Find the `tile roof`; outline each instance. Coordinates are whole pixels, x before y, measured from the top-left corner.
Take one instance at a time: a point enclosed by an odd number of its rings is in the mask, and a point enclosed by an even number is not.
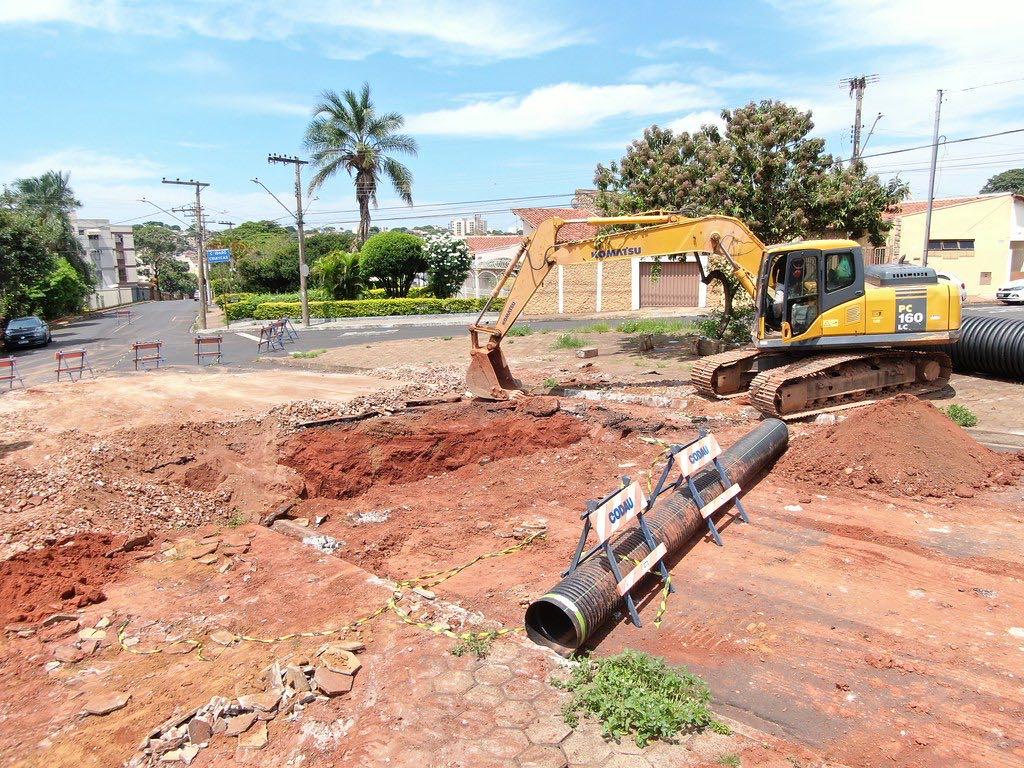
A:
[[[994,195],[988,194],[948,198],[936,198],[933,202],[933,210],[972,202],[993,197]],[[927,200],[922,201],[908,201],[901,204],[899,210],[892,212],[886,214],[886,218],[890,218],[921,213],[927,210]]]
[[[565,219],[572,219],[585,218],[595,215],[589,211],[577,208],[521,208],[512,210],[513,214],[518,215],[528,226],[535,227],[545,220],[554,217]],[[562,242],[586,239],[593,237],[597,232],[597,228],[584,224],[567,224],[560,228],[558,233],[557,242]]]
[[[478,254],[483,252],[507,248],[511,246],[520,244],[523,240],[523,235],[488,235],[486,236],[468,236],[464,238],[471,252]]]

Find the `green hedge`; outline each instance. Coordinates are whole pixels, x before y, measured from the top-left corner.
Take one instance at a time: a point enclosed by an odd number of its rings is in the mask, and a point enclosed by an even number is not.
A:
[[[485,303],[484,299],[406,299],[370,299],[309,302],[310,315],[314,317],[334,318],[459,313],[479,311]],[[298,317],[301,313],[301,305],[297,302],[264,302],[255,306],[252,318],[260,320],[279,319],[285,317]],[[248,306],[248,302],[236,302],[228,308],[229,321],[238,318],[231,316],[236,307]],[[504,299],[496,299],[491,309],[500,310],[504,303]]]

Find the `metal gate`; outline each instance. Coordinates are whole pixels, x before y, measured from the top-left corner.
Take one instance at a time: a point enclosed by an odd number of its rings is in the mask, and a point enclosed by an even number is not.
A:
[[[657,280],[652,279],[652,272],[655,264],[651,262],[640,262],[640,307],[698,307],[700,278],[697,264],[693,262],[675,262],[661,261],[660,266],[660,274]]]

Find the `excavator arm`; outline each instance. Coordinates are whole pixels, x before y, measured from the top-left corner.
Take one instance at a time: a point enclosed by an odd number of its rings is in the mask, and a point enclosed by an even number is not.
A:
[[[649,257],[661,257],[689,253],[719,254],[728,260],[734,274],[746,292],[753,297],[759,268],[764,255],[764,245],[740,220],[724,216],[689,218],[674,214],[654,215],[614,217],[596,217],[574,220],[551,218],[541,223],[510,264],[496,285],[477,322],[470,327],[471,345],[471,363],[467,375],[467,386],[475,396],[486,399],[506,399],[522,387],[510,371],[500,346],[502,340],[554,266]],[[566,223],[583,223],[598,227],[637,225],[642,226],[579,241],[557,242],[558,229]],[[518,267],[518,272],[495,325],[481,325],[482,317]]]

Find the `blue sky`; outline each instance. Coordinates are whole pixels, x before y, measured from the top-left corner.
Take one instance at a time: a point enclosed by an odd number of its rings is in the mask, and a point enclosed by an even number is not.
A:
[[[0,96],[8,112],[1,124],[0,182],[52,168],[69,169],[85,215],[122,220],[150,218],[143,196],[165,207],[188,202],[185,191],[160,185],[161,175],[200,178],[212,184],[205,197],[215,218],[237,221],[284,215],[275,202],[249,180],[255,175],[281,195],[290,193],[289,169],[265,164],[267,152],[300,153],[303,131],[320,91],[371,84],[378,107],[403,113],[420,144],[419,157],[410,158],[417,209],[401,210],[391,190],[381,189],[379,224],[446,223],[450,214],[484,212],[493,225],[512,225],[507,203],[459,203],[455,201],[552,195],[526,204],[565,203],[574,187],[591,186],[594,165],[620,157],[628,143],[652,123],[687,129],[718,119],[719,110],[763,98],[779,98],[813,110],[818,132],[837,156],[849,156],[853,103],[838,80],[854,74],[879,74],[865,96],[865,123],[882,112],[868,154],[929,142],[936,88],[947,89],[941,132],[951,139],[1024,127],[1024,4],[1017,0],[986,0],[955,4],[901,0],[785,0],[730,2],[414,2],[222,0],[0,0]],[[974,193],[992,173],[1024,164],[1024,133],[943,148],[938,194]],[[350,181],[340,177],[323,188],[309,210],[313,225],[351,226],[354,204]],[[926,194],[928,154],[922,151],[870,160],[884,178],[898,172],[910,182],[915,198]]]

